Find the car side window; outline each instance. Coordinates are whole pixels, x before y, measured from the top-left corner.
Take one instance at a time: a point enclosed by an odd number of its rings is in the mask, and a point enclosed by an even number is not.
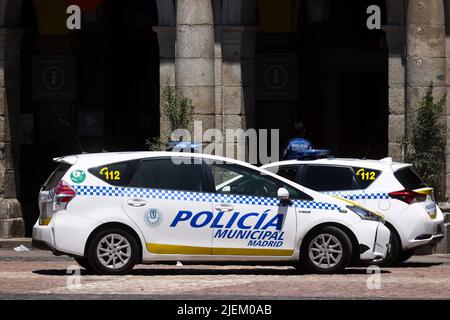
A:
[[[88,169],[90,173],[109,184],[116,186],[128,186],[129,183],[135,172],[137,166],[140,160],[131,160],[129,161],[120,162],[103,165],[96,167]]]
[[[232,164],[212,164],[210,165],[216,193],[231,194],[268,197],[277,197],[277,192],[280,187],[286,188],[289,192],[291,199],[297,199],[312,200],[312,198],[304,193],[274,178],[265,175],[261,175],[258,171],[249,169],[244,167]]]
[[[356,190],[360,188],[357,182],[352,169],[348,167],[330,166],[308,165],[304,174],[303,185],[307,187],[316,191],[325,191]]]
[[[367,168],[355,167],[353,167],[357,181],[360,186],[361,189],[365,189],[369,187],[378,177],[380,175],[381,171]]]
[[[171,158],[159,158],[155,159],[146,159],[141,161],[130,184],[131,187],[144,188],[163,189],[189,191],[200,192],[211,189],[208,186],[208,179],[206,169],[204,163],[197,163],[192,160],[188,160],[187,162],[175,161]]]
[[[283,166],[279,167],[278,171],[274,173],[294,182],[298,182],[299,181],[298,176],[298,171],[300,166],[294,165],[292,166]]]

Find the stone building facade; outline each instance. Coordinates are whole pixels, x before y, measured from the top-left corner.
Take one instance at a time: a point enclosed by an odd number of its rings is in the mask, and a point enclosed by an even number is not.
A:
[[[268,1],[246,0],[156,0],[158,23],[152,27],[157,36],[159,48],[159,68],[161,93],[167,84],[175,87],[178,92],[191,99],[195,106],[195,119],[202,121],[204,130],[215,127],[221,130],[232,128],[253,128],[258,117],[256,108],[255,85],[257,37],[262,28],[263,18],[258,8]],[[450,85],[450,0],[386,0],[383,7],[385,17],[382,28],[385,34],[388,53],[387,63],[388,69],[387,76],[388,90],[387,144],[388,155],[400,161],[402,153],[399,140],[408,128],[410,111],[415,109],[425,89],[432,80],[437,95],[444,93]],[[0,238],[19,236],[23,233],[23,221],[21,217],[21,206],[16,197],[20,189],[18,177],[22,168],[18,166],[20,155],[18,144],[18,121],[20,110],[20,58],[22,33],[21,20],[22,0],[0,0]],[[450,142],[446,148],[446,191],[450,195]],[[442,115],[447,131],[450,127],[450,105]],[[167,125],[162,115],[160,125],[162,131]]]

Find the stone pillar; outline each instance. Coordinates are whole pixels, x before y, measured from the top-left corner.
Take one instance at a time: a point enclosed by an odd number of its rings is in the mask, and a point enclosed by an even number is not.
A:
[[[409,124],[411,120],[410,113],[416,110],[424,94],[427,87],[433,82],[434,88],[434,96],[437,100],[447,91],[446,84],[445,34],[445,28],[444,5],[443,0],[409,0],[407,11],[407,49],[406,62],[407,66],[406,77],[406,133],[410,134],[409,128],[412,128]],[[450,174],[447,172],[447,185],[450,181],[448,178]]]
[[[195,107],[194,114],[194,120],[201,120],[203,123],[203,130],[215,127],[215,121],[214,117],[215,111],[215,76],[214,53],[214,24],[211,0],[177,0],[176,13],[176,34],[175,77],[177,92],[182,95],[192,100]]]
[[[257,27],[251,26],[223,26],[219,28],[221,47],[221,60],[220,69],[216,71],[220,76],[220,83],[215,84],[219,86],[221,98],[219,102],[219,107],[216,113],[216,125],[225,133],[225,129],[242,129],[244,130],[255,127],[255,86],[254,82],[255,68],[255,47]],[[238,144],[228,142],[227,148],[237,151],[234,156],[242,155],[246,153],[245,147],[244,143]]]
[[[428,87],[432,81],[435,88],[435,97],[439,97],[446,92],[446,85],[445,36],[445,30],[444,7],[443,0],[410,0],[408,4],[407,15],[407,49],[406,62],[407,66],[406,77],[406,105],[407,109],[406,118],[407,129],[410,118],[408,113],[417,109],[427,87]]]
[[[404,27],[401,25],[387,25],[382,27],[386,34],[386,40],[389,48],[388,67],[388,81],[389,91],[388,96],[389,102],[389,127],[388,138],[389,142],[388,149],[389,156],[391,157],[396,161],[402,161],[402,148],[400,140],[405,134],[405,66],[403,62],[404,50]]]
[[[156,26],[152,28],[157,34],[158,38],[160,61],[160,97],[162,97],[162,94],[167,85],[175,87],[175,48],[176,30],[174,26]],[[163,135],[168,132],[168,122],[161,107],[160,108],[160,134]]]
[[[17,164],[18,154],[18,131],[20,106],[19,101],[20,93],[19,86],[20,64],[20,47],[22,35],[22,30],[0,28],[0,238],[7,238],[23,236],[24,232],[24,222],[22,218],[21,208],[17,198],[16,182],[18,179],[18,168]]]

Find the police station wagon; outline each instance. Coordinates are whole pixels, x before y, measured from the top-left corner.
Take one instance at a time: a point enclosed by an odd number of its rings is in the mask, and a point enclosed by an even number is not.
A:
[[[272,173],[240,161],[214,156],[189,153],[161,152],[129,152],[73,155],[54,159],[59,165],[45,183],[39,195],[40,216],[33,229],[33,243],[36,247],[71,256],[83,267],[100,274],[121,274],[129,272],[135,264],[177,261],[227,261],[282,262],[304,267],[307,271],[319,273],[339,272],[356,260],[370,260],[384,257],[388,250],[390,233],[383,223],[381,216],[362,207],[313,191]],[[238,179],[231,187],[225,185]]]
[[[329,158],[331,159],[308,160],[304,161],[296,160],[277,162],[262,167],[309,188],[331,195],[343,197],[380,212],[385,216],[386,226],[391,230],[392,240],[390,254],[381,264],[385,265],[393,265],[398,264],[410,258],[417,248],[426,245],[435,244],[443,238],[444,232],[444,218],[441,211],[434,201],[433,189],[428,187],[417,175],[409,164],[392,162],[391,157],[379,160],[339,159]]]

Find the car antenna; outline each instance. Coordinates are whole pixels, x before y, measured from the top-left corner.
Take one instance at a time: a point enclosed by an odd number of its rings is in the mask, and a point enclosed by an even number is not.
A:
[[[71,124],[61,118],[57,118],[59,119],[57,120],[66,126],[69,127],[69,128],[71,132],[72,136],[76,142],[78,146],[83,154],[87,152],[83,149],[83,148],[81,143],[73,128]]]

